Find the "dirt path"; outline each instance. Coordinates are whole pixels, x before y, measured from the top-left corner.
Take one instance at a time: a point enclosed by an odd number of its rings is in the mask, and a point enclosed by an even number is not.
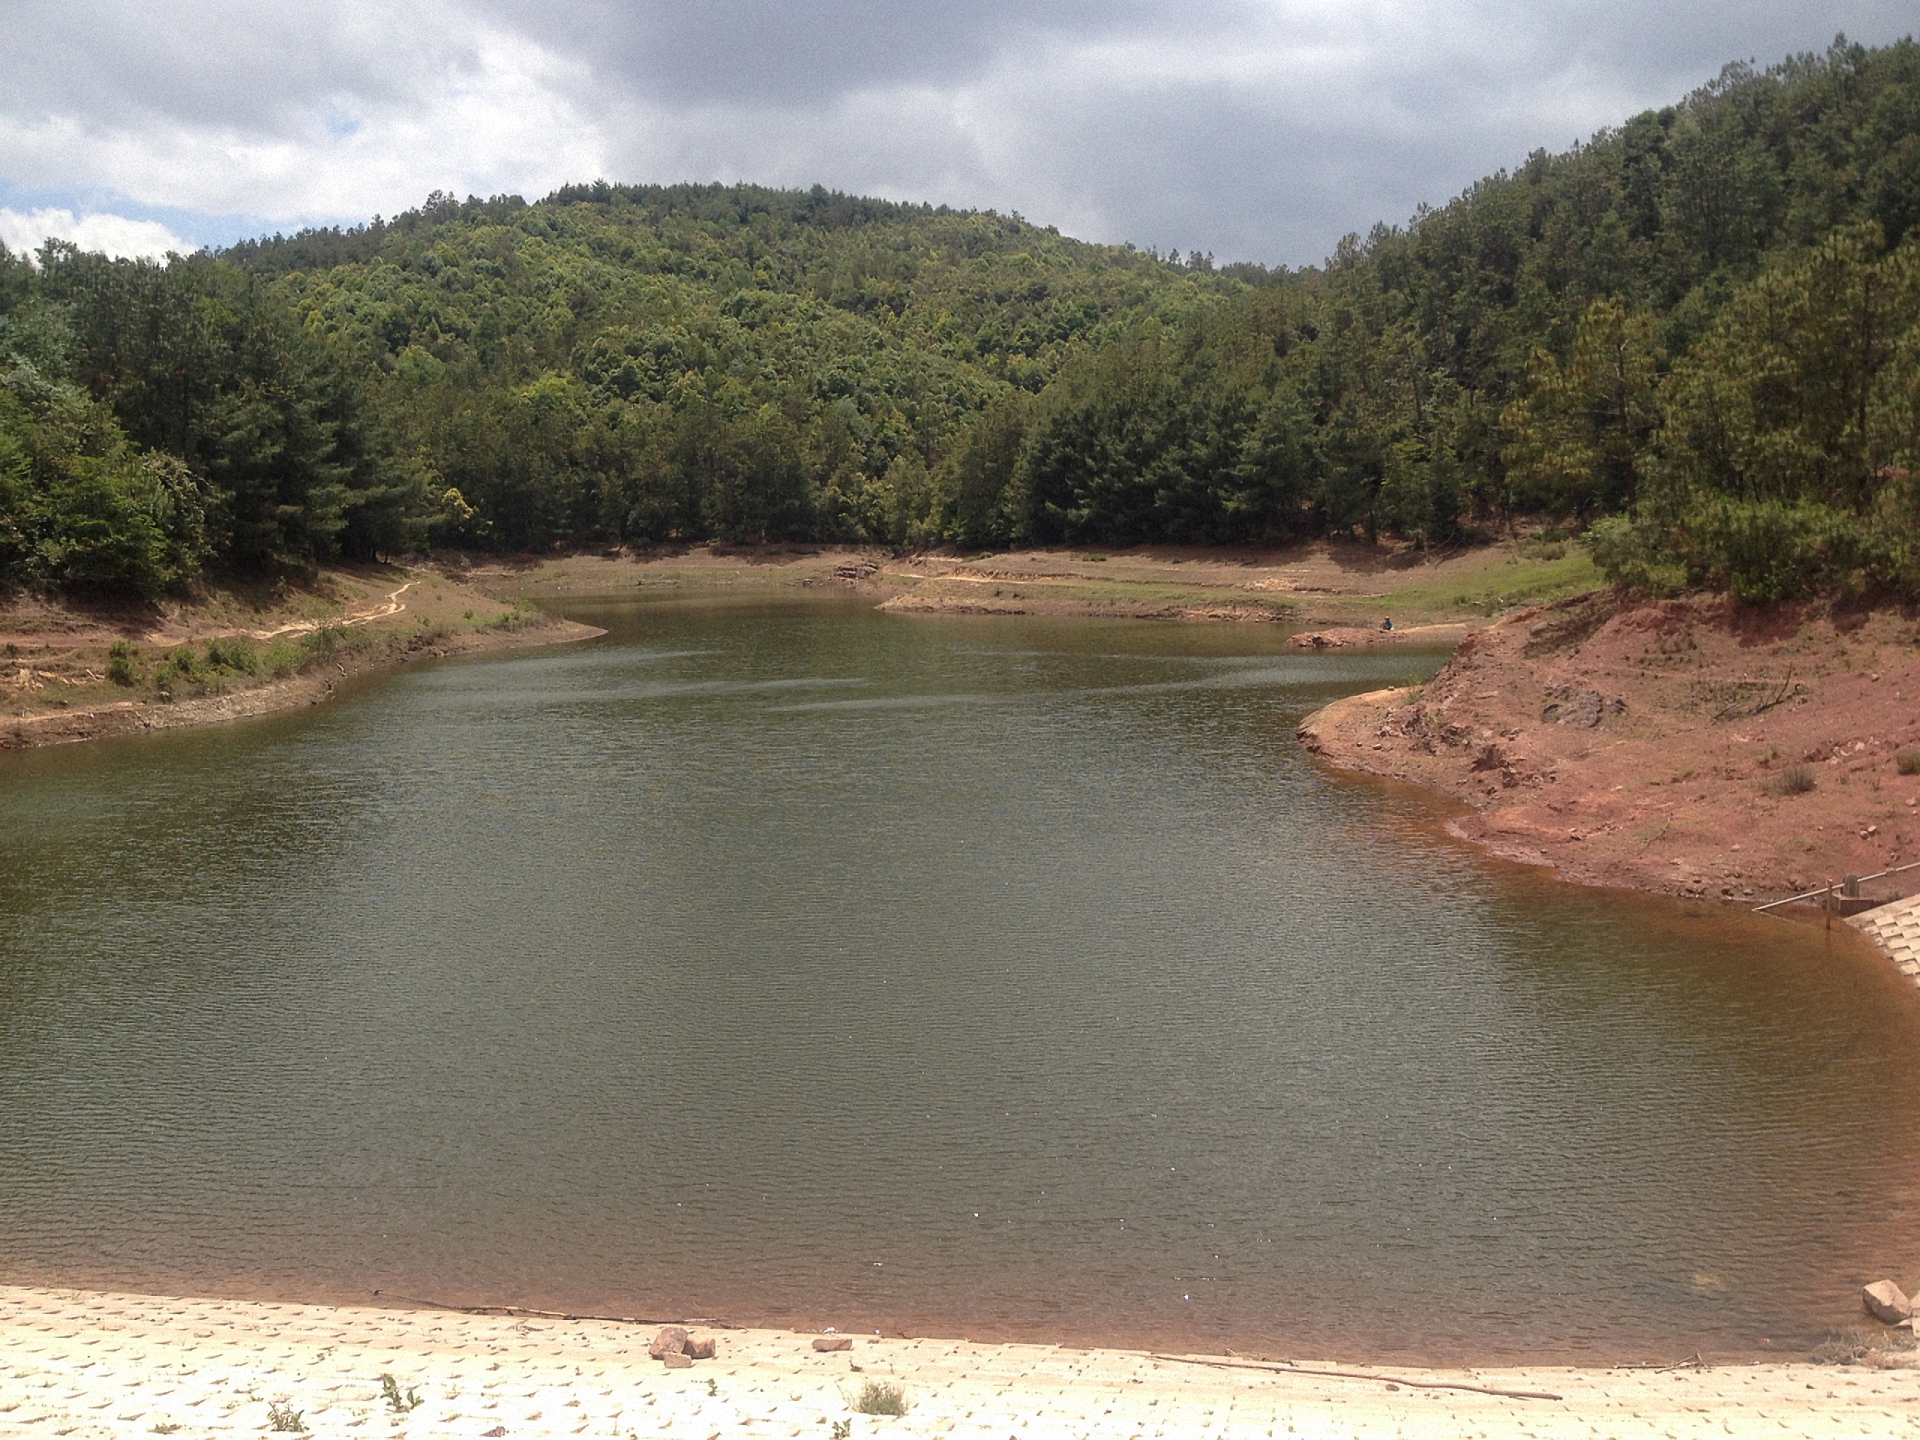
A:
[[[361,610],[350,610],[338,617],[299,620],[272,628],[258,629],[234,626],[225,629],[200,627],[190,632],[182,631],[169,633],[162,629],[156,629],[141,636],[144,643],[162,647],[169,647],[195,640],[240,637],[265,642],[287,637],[314,633],[325,628],[341,629],[358,627],[403,613],[408,607],[398,597],[420,582],[412,579],[388,593],[380,604]]]
[[[324,627],[345,628],[357,627],[404,612],[407,607],[398,597],[419,582],[411,579],[386,595],[384,602],[363,612],[350,613],[336,620],[321,621],[311,620],[295,622],[270,630],[242,632],[257,640],[271,640],[285,636],[313,633]]]

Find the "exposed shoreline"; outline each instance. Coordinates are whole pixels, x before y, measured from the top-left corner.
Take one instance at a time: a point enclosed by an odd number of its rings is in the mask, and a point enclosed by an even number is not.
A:
[[[1472,634],[1429,684],[1344,697],[1308,717],[1298,729],[1305,748],[1334,769],[1420,784],[1465,806],[1448,831],[1507,861],[1549,867],[1566,881],[1751,905],[1920,859],[1920,773],[1900,773],[1920,748],[1920,654],[1913,621],[1895,612],[1744,611],[1722,597],[1635,605],[1598,593],[1512,614]],[[1885,900],[1920,889],[1920,869],[1887,881],[1872,898]]]
[[[428,637],[388,637],[369,646],[346,651],[303,672],[245,688],[166,703],[143,700],[114,701],[86,708],[49,709],[10,719],[0,730],[0,749],[21,749],[224,723],[317,705],[334,697],[336,682],[424,660],[469,656],[585,640],[606,633],[594,627],[558,618],[538,618],[509,630],[477,631]]]
[[[373,567],[320,573],[295,591],[215,592],[193,602],[159,607],[83,608],[20,597],[0,608],[0,749],[20,749],[220,723],[301,708],[329,700],[341,680],[422,660],[474,655],[582,640],[604,633],[594,627],[528,610],[429,567]],[[216,667],[205,655],[207,642],[243,642],[251,668]],[[171,655],[195,655],[193,674],[158,683]],[[114,648],[130,649],[132,663],[117,683],[112,677]]]
[[[875,548],[777,545],[738,551],[711,545],[644,553],[622,551],[541,558],[476,559],[460,576],[476,586],[542,600],[569,596],[770,594],[822,588],[866,596],[891,613],[1039,616],[1285,624],[1299,630],[1338,629],[1341,643],[1418,644],[1456,638],[1489,614],[1532,600],[1567,595],[1595,583],[1596,573],[1583,553],[1513,542],[1431,555],[1403,548],[1317,542],[1275,548],[1146,546],[1106,551],[1030,549],[971,556],[936,551],[901,555]],[[1444,626],[1449,633],[1410,638],[1403,632],[1414,626]]]
[[[1801,1362],[1648,1368],[1374,1366],[1228,1355],[1168,1355],[1108,1349],[848,1335],[848,1349],[817,1351],[811,1335],[770,1329],[711,1329],[716,1356],[672,1370],[646,1353],[657,1322],[174,1298],[0,1285],[0,1432],[95,1437],[258,1433],[267,1429],[488,1437],[611,1436],[998,1435],[1358,1435],[1590,1437],[1889,1433],[1908,1424],[1920,1373],[1903,1367],[1911,1352],[1882,1350],[1847,1368]],[[867,1384],[897,1386],[909,1408],[900,1418],[858,1413],[854,1405]]]
[[[1452,644],[1470,628],[1463,616],[1521,595],[1561,592],[1591,572],[1583,557],[1542,559],[1513,544],[1432,557],[1386,546],[1308,544],[1275,549],[1137,548],[1106,553],[1043,550],[970,557],[934,552],[902,556],[871,548],[803,544],[736,549],[715,545],[533,557],[438,556],[430,562],[324,570],[290,594],[260,582],[161,607],[88,608],[20,597],[0,606],[0,749],[19,749],[264,715],[321,702],[341,675],[434,658],[589,639],[601,631],[525,608],[587,597],[710,600],[842,592],[896,613],[1059,616],[1319,626],[1323,646]],[[119,687],[109,682],[109,648],[131,642],[152,662],[179,648],[231,636],[265,646],[327,629],[354,637],[346,652],[277,679],[223,672],[206,693],[165,700],[148,686]]]

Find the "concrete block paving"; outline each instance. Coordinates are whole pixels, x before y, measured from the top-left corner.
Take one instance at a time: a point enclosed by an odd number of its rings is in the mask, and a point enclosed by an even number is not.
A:
[[[1880,906],[1850,918],[1849,922],[1864,933],[1892,960],[1896,967],[1920,985],[1920,894]]]

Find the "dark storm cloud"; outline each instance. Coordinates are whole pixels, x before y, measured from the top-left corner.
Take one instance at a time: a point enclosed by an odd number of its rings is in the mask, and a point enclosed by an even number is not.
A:
[[[1148,28],[1163,22],[1168,8],[1135,0],[974,0],[966,4],[924,0],[719,0],[697,5],[645,0],[485,0],[485,10],[513,28],[592,60],[596,73],[652,97],[678,102],[780,106],[828,101],[850,90],[907,83],[963,84],[1003,54],[1044,38],[1092,38]],[[1185,6],[1186,20],[1241,8],[1224,0]]]
[[[1082,236],[1296,264],[1318,261],[1345,232],[1399,220],[1542,146],[1557,149],[1710,80],[1725,62],[1824,50],[1836,31],[1883,44],[1914,28],[1911,0],[1191,0],[975,0],[716,0],[703,4],[632,0],[331,0],[331,4],[196,0],[165,6],[14,0],[0,57],[0,194],[79,211],[85,197],[113,193],[137,207],[252,215],[275,225],[391,212],[438,188],[537,195],[567,180],[755,180],[1011,210]]]
[[[152,122],[216,127],[246,133],[271,133],[298,123],[309,110],[416,96],[444,80],[446,69],[472,63],[468,48],[443,31],[426,47],[399,44],[412,29],[403,22],[365,25],[346,7],[264,4],[257,0],[188,0],[162,5],[103,0],[13,0],[7,7],[7,43],[0,47],[0,111],[21,118],[75,117],[93,126]]]
[[[1561,148],[1646,106],[1675,100],[1735,60],[1775,63],[1792,51],[1823,50],[1841,28],[1866,41],[1890,41],[1912,26],[1911,6],[1875,0],[1761,0],[1740,4],[1645,0],[1605,3],[1414,3],[1410,0],[1129,5],[984,3],[973,6],[820,0],[785,5],[742,0],[696,7],[589,0],[536,7],[495,0],[498,15],[590,63],[606,92],[682,117],[683,125],[643,125],[643,138],[608,137],[616,162],[680,161],[690,174],[876,190],[893,196],[1011,208],[1089,236],[1298,263],[1320,259],[1345,231],[1405,220],[1420,202],[1442,203],[1483,173],[1516,163],[1535,147]]]

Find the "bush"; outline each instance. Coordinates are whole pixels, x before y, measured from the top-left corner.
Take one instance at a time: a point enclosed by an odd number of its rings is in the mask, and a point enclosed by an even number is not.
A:
[[[1870,563],[1867,540],[1855,518],[1820,504],[1720,499],[1696,507],[1683,518],[1678,544],[1691,578],[1728,590],[1746,603],[1771,604],[1830,589],[1857,591],[1866,588]]]
[[[136,683],[136,669],[139,653],[138,646],[125,640],[113,642],[108,651],[107,677],[113,684],[129,687]]]
[[[1920,752],[1901,752],[1896,757],[1896,763],[1899,775],[1911,775],[1920,774]]]
[[[299,645],[282,641],[270,644],[260,657],[260,666],[269,677],[277,679],[297,672],[309,657],[307,651]]]
[[[1595,522],[1582,537],[1599,569],[1615,585],[1657,597],[1678,593],[1686,587],[1686,570],[1662,552],[1651,528],[1619,515]]]
[[[323,625],[301,637],[301,645],[311,654],[324,657],[332,655],[343,643],[343,628],[335,625]]]
[[[153,670],[152,681],[161,699],[169,701],[174,698],[174,691],[181,682],[193,679],[194,655],[190,647],[181,647]]]
[[[904,1416],[909,1408],[909,1403],[901,1387],[896,1383],[868,1380],[854,1403],[853,1408],[859,1413],[871,1415]]]
[[[1817,782],[1811,768],[1806,765],[1795,765],[1783,770],[1771,788],[1776,795],[1790,796],[1808,793],[1816,788]]]
[[[244,637],[234,636],[211,639],[206,642],[206,658],[210,666],[227,669],[246,674],[255,674],[259,667],[259,661],[251,641]]]
[[[1686,502],[1661,524],[1646,516],[1609,518],[1592,525],[1587,537],[1595,562],[1613,583],[1659,596],[1691,588],[1727,589],[1746,604],[1769,605],[1822,593],[1868,595],[1900,588],[1900,566],[1885,527],[1826,505],[1710,496]]]

